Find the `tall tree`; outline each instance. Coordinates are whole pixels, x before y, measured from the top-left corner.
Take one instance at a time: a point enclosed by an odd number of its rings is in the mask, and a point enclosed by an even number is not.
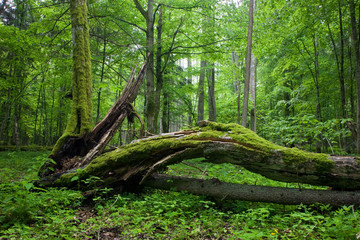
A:
[[[207,70],[208,74],[207,73],[208,87],[208,101],[209,119],[211,121],[216,121],[216,111],[215,92],[215,65],[213,64],[211,64],[211,68]]]
[[[241,120],[241,105],[240,107],[241,101],[241,93],[240,76],[240,68],[239,57],[237,53],[233,51],[232,54],[233,73],[234,77],[234,93],[236,94],[237,116],[237,123],[240,124]]]
[[[246,64],[246,71],[244,89],[243,109],[242,114],[242,123],[241,121],[242,126],[246,127],[247,125],[248,106],[249,98],[249,87],[250,83],[251,67],[251,61],[252,43],[253,23],[253,19],[255,3],[255,0],[250,0],[249,5],[249,19],[248,32],[247,43]]]
[[[250,84],[250,97],[252,108],[250,112],[251,121],[250,128],[252,130],[255,132],[256,132],[256,123],[257,125],[256,116],[256,59],[253,53],[251,55],[251,65]]]
[[[349,0],[350,18],[351,22],[352,36],[352,42],[354,51],[355,59],[355,69],[356,87],[356,91],[357,95],[356,99],[357,105],[357,112],[356,116],[357,128],[356,134],[357,133],[356,143],[357,149],[357,153],[360,154],[360,59],[359,38],[359,31],[355,15],[355,4],[353,0]]]
[[[207,65],[207,63],[206,61],[202,59],[200,65],[200,73],[198,87],[198,121],[204,120],[204,93],[205,75],[205,69]]]
[[[72,97],[72,106],[70,116],[65,131],[54,147],[52,154],[53,155],[57,154],[63,146],[64,142],[71,137],[82,137],[89,133],[92,128],[92,88],[91,63],[89,37],[89,30],[87,12],[87,0],[70,0],[70,6],[73,42],[73,54]]]
[[[151,133],[157,133],[157,121],[156,116],[155,92],[154,69],[154,27],[153,4],[154,4],[153,0],[147,0],[147,8],[146,12],[141,5],[138,0],[133,0],[136,6],[136,7],[144,18],[146,22],[146,55],[149,56],[149,61],[147,65],[146,72],[146,107],[145,112],[147,128],[147,131]]]

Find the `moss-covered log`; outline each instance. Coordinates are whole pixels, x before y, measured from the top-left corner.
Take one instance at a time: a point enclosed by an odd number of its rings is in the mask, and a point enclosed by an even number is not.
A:
[[[208,161],[215,163],[230,163],[242,166],[251,171],[272,179],[280,181],[304,183],[329,186],[339,190],[360,190],[360,180],[359,163],[355,157],[335,157],[324,154],[310,153],[294,148],[287,148],[279,146],[257,136],[254,132],[236,124],[222,124],[204,121],[195,129],[156,136],[137,141],[111,152],[102,155],[94,159],[80,170],[72,170],[59,174],[50,176],[41,180],[44,185],[56,186],[79,187],[80,182],[92,176],[97,176],[103,180],[101,184],[107,186],[133,186],[145,181],[147,177],[157,170],[186,159],[203,157]]]

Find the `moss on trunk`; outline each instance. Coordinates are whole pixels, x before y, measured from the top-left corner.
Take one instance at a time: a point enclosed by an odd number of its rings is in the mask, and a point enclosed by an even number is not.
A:
[[[89,39],[89,29],[87,15],[87,9],[86,0],[70,0],[71,23],[72,25],[73,49],[73,72],[72,79],[73,85],[72,94],[72,106],[70,116],[64,133],[54,146],[52,153],[54,156],[62,147],[69,137],[81,137],[88,133],[92,128],[92,88],[91,65],[91,61]]]

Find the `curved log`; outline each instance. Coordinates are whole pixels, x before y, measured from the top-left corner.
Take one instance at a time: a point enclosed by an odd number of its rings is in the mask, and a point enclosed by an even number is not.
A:
[[[360,176],[358,159],[354,157],[335,157],[324,154],[310,153],[294,148],[286,148],[272,143],[258,136],[254,132],[236,124],[223,124],[204,121],[199,123],[199,127],[195,129],[156,136],[140,140],[95,158],[87,165],[76,171],[71,171],[49,176],[40,180],[43,185],[50,186],[80,187],[82,181],[92,176],[96,176],[100,178],[99,186],[137,185],[142,182],[152,173],[169,165],[193,158],[204,157],[207,161],[215,163],[230,163],[242,166],[249,170],[278,181],[305,183],[316,185],[329,186],[339,190],[360,190]]]

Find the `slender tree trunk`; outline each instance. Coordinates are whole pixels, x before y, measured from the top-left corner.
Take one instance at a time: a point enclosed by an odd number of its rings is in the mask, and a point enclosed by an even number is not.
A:
[[[321,111],[320,96],[319,77],[319,68],[318,55],[319,57],[318,46],[319,42],[318,41],[318,37],[315,37],[315,34],[313,38],[314,50],[314,64],[315,74],[315,78],[316,96],[317,101],[316,102],[316,116],[319,121],[321,121],[322,117]]]
[[[155,98],[154,119],[154,124],[156,127],[156,134],[158,131],[158,120],[160,109],[160,99],[163,86],[163,82],[162,63],[162,27],[163,23],[162,22],[163,9],[161,6],[159,9],[158,21],[157,32],[157,41],[156,62],[156,73],[155,71],[156,77],[156,85]]]
[[[162,129],[164,133],[170,132],[168,131],[170,130],[169,127],[170,121],[169,117],[170,113],[169,102],[169,95],[166,89],[164,92],[163,90],[163,100],[164,100],[163,104],[162,121]]]
[[[314,67],[315,71],[314,77],[316,92],[316,117],[318,121],[322,121],[321,107],[320,100],[320,96],[319,77],[319,65],[318,58],[319,54],[318,49],[318,37],[315,37],[315,35],[313,36],[314,54]],[[317,141],[316,142],[316,152],[321,152],[321,141],[319,140]]]
[[[41,82],[40,87],[38,94],[36,107],[35,110],[35,115],[34,132],[34,141],[33,139],[34,144],[39,144],[38,139],[39,139],[38,135],[39,135],[38,131],[37,126],[40,104],[41,94],[45,77],[43,77]]]
[[[249,18],[248,33],[247,44],[246,65],[246,72],[244,88],[243,110],[242,113],[242,126],[246,127],[247,125],[248,106],[249,98],[249,92],[251,65],[251,60],[252,42],[253,22],[253,18],[254,10],[255,0],[250,0],[249,5]]]
[[[344,67],[344,58],[345,52],[344,48],[345,42],[345,38],[343,30],[342,11],[341,5],[341,1],[340,0],[338,1],[339,19],[340,40],[340,72],[339,76],[340,92],[341,101],[342,115],[343,118],[348,118],[348,112],[346,106],[346,92],[345,88]],[[349,153],[350,152],[350,148],[349,141],[351,141],[348,136],[343,136],[343,146],[345,151]],[[343,124],[341,127],[344,128],[347,126]]]
[[[189,56],[187,59],[187,68],[188,74],[187,81],[187,85],[191,85],[192,83],[192,75],[191,70],[192,72],[192,66],[191,59]],[[188,119],[187,121],[189,126],[191,126],[193,121],[193,106],[192,102],[191,97],[189,97],[188,106],[189,111],[188,114]]]
[[[252,53],[251,60],[251,66],[250,85],[250,98],[252,106],[252,108],[250,112],[251,120],[250,129],[256,132],[256,63],[256,59]]]
[[[106,47],[107,43],[106,36],[106,28],[104,29],[103,42],[103,46],[102,59],[101,70],[100,81],[100,85],[102,84],[104,77],[105,64],[106,56]],[[100,117],[100,111],[101,99],[102,87],[100,86],[98,90],[97,99],[97,109],[96,118],[95,122],[97,123],[99,121]]]
[[[48,145],[53,145],[54,143],[54,126],[53,121],[54,123],[54,118],[55,112],[54,114],[55,104],[55,92],[56,84],[56,80],[54,77],[52,86],[51,101],[52,99],[50,113],[49,132],[49,141]]]
[[[241,101],[241,93],[240,76],[240,72],[239,55],[234,52],[232,52],[233,71],[234,77],[234,93],[236,94],[237,98],[236,97],[237,107],[237,123],[240,124],[241,120],[241,105],[240,107]]]
[[[145,114],[147,122],[147,131],[151,133],[157,133],[157,121],[155,117],[156,112],[155,111],[156,106],[155,101],[155,93],[154,70],[154,29],[153,6],[153,0],[147,0],[147,11],[145,11],[141,4],[140,4],[138,0],[133,0],[136,7],[142,15],[146,21],[146,46],[147,50],[146,51],[148,58],[148,62],[146,72],[146,93]]]
[[[42,137],[43,135],[42,145],[46,145],[47,139],[48,141],[49,128],[48,117],[47,110],[46,93],[46,88],[44,85],[43,89],[42,106],[42,110],[44,114],[43,132]]]
[[[205,69],[207,65],[207,63],[205,60],[201,60],[200,72],[198,90],[198,121],[200,121],[204,120],[204,94],[205,76]]]
[[[349,41],[348,53],[349,63],[349,69],[350,87],[349,95],[350,107],[350,116],[351,118],[355,118],[355,106],[354,101],[355,103],[354,96],[354,77],[353,62],[352,49],[350,45],[351,43],[351,41]]]
[[[347,117],[346,108],[346,97],[345,90],[344,71],[344,35],[343,30],[342,15],[341,2],[340,0],[338,1],[339,19],[340,41],[340,66],[339,77],[340,91],[341,103],[342,113],[342,117],[345,118]]]
[[[149,60],[146,71],[146,110],[147,130],[151,133],[157,133],[157,125],[155,117],[155,110],[156,106],[155,101],[155,94],[154,71],[154,35],[153,4],[153,0],[148,0],[148,5],[146,22],[147,30],[146,35],[147,49],[147,53],[149,56]]]
[[[208,102],[209,116],[209,120],[215,122],[216,120],[216,111],[215,92],[215,65],[213,64],[211,64],[212,68],[208,70],[207,78],[208,82]]]
[[[351,18],[352,36],[352,41],[354,50],[355,60],[355,69],[356,89],[356,93],[357,95],[356,100],[357,104],[356,111],[357,112],[356,117],[356,123],[357,129],[356,134],[357,132],[356,139],[357,140],[356,145],[357,153],[360,154],[360,60],[359,43],[359,39],[357,26],[355,16],[355,5],[353,1],[354,0],[349,0],[350,6],[350,14]]]

